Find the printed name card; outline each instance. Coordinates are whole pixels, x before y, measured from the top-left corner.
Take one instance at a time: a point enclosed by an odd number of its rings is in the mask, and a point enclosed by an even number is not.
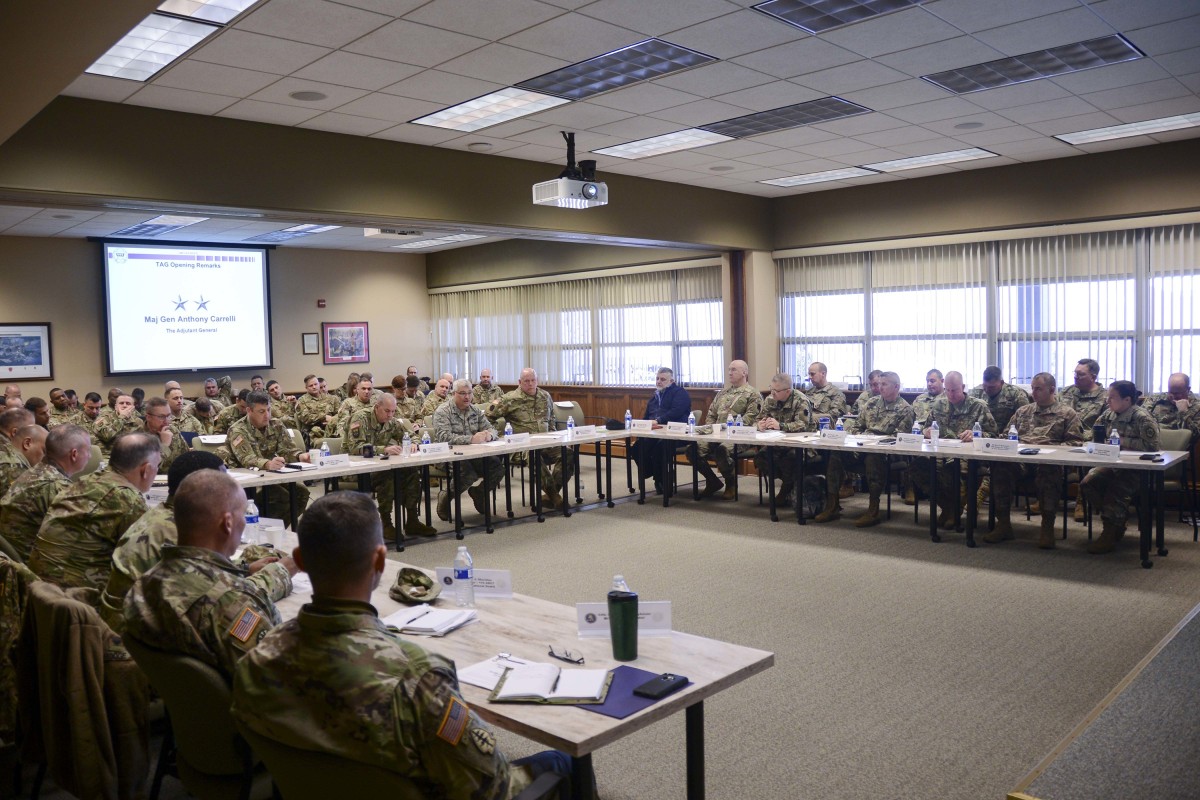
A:
[[[977,446],[982,452],[997,453],[1007,453],[1016,454],[1022,446],[1020,442],[1007,439],[981,439],[982,444]]]
[[[577,425],[574,429],[574,436],[578,437],[587,436],[592,436],[596,435],[596,427],[593,423],[589,425]]]
[[[527,444],[530,440],[530,432],[524,432],[522,433],[514,433],[504,438],[511,444]]]
[[[688,433],[689,425],[685,422],[667,422],[667,429],[669,432],[680,433]]]
[[[638,637],[662,637],[671,635],[671,601],[638,601]],[[576,603],[579,638],[598,638],[611,636],[607,602],[589,603]]]
[[[316,464],[318,467],[337,466],[342,466],[349,465],[351,461],[349,454],[344,453],[335,455],[331,454],[318,458]]]
[[[753,426],[735,426],[727,429],[730,438],[756,440],[757,438],[757,429]]]
[[[434,442],[436,443],[422,444],[419,447],[419,452],[423,454],[429,454],[446,453],[450,451],[450,444],[446,442]]]
[[[921,446],[925,440],[922,434],[902,433],[898,433],[896,438],[899,444],[904,445],[910,445]]]
[[[475,568],[472,582],[476,597],[487,597],[505,599],[511,599],[513,594],[512,574],[510,570],[485,569]],[[443,586],[443,592],[453,593],[454,580],[452,567],[436,567],[436,580]]]
[[[1119,460],[1120,446],[1116,445],[1092,443],[1085,443],[1085,450],[1091,455],[1102,460],[1109,461],[1115,461]]]
[[[834,444],[845,444],[846,432],[833,429],[825,429],[820,432],[822,439]]]
[[[642,420],[635,419],[631,421],[631,431],[652,431],[653,420],[646,419]]]

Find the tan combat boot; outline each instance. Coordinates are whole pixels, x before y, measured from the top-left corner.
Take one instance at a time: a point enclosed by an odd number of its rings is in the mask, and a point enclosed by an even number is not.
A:
[[[879,509],[879,499],[876,497],[871,497],[868,508],[866,512],[855,520],[854,524],[856,527],[863,528],[873,526],[879,524],[882,520]]]
[[[1056,514],[1052,513],[1043,513],[1041,516],[1041,526],[1037,546],[1041,549],[1054,549],[1056,536]]]
[[[1103,523],[1103,529],[1100,535],[1091,542],[1087,548],[1087,552],[1093,554],[1104,554],[1112,552],[1115,548],[1116,542],[1123,534],[1123,530],[1119,529],[1119,526],[1107,521]]]
[[[916,501],[915,492],[913,488],[909,487],[903,496],[902,501],[906,506],[914,506]]]
[[[1009,540],[1013,540],[1015,537],[1011,524],[1011,509],[1001,509],[997,508],[995,513],[996,515],[996,522],[995,529],[982,537],[983,541],[989,543],[998,543]]]
[[[1035,515],[1041,515],[1042,512],[1040,502],[1036,499],[1029,502],[1029,508],[1030,514]]]
[[[1073,517],[1076,522],[1086,522],[1084,503],[1081,497],[1076,503]]]
[[[835,490],[834,492],[827,494],[826,502],[824,508],[812,520],[817,523],[824,523],[839,519],[841,510],[838,494]]]
[[[986,477],[980,485],[977,494],[977,507],[981,507],[988,502],[990,495],[990,479]]]
[[[437,529],[422,522],[418,504],[414,503],[414,505],[404,508],[405,518],[405,534],[419,536],[433,536],[437,535]]]
[[[737,491],[736,482],[737,478],[736,473],[731,477],[726,475],[726,484],[723,495],[723,499],[728,500],[736,500],[737,496]]]
[[[397,533],[392,521],[390,514],[381,514],[384,542],[390,542],[395,541]]]
[[[949,507],[943,506],[937,518],[936,524],[938,528],[945,528],[947,524],[953,520],[952,513],[952,509]]]
[[[960,504],[945,510],[945,521],[940,524],[943,530],[952,530],[957,528],[959,520],[962,514],[962,505]]]

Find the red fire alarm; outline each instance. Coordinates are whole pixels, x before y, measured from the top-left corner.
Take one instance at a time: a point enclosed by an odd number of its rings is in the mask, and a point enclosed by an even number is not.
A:
[[[322,298],[323,299],[317,299],[317,307],[320,308],[326,308],[326,300]]]

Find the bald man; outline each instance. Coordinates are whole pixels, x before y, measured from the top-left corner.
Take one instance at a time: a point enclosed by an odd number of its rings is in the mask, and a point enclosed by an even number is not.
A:
[[[34,425],[34,416],[22,407],[4,410],[0,415],[0,495],[12,485],[20,475],[32,466],[23,453],[15,444],[19,431]]]
[[[70,422],[56,427],[47,434],[45,441],[45,451],[40,462],[19,476],[7,492],[0,497],[0,532],[17,551],[24,561],[28,559],[40,526],[52,501],[88,463],[91,452],[90,438],[86,431]]]

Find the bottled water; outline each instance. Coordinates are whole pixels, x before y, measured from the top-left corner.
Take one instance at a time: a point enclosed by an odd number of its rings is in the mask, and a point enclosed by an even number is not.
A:
[[[1114,427],[1112,430],[1108,440],[1108,444],[1119,447],[1121,443],[1121,439],[1118,430]]]
[[[422,445],[427,445],[431,444],[431,438],[428,429],[427,429],[422,432],[422,436],[421,441]]]
[[[616,591],[630,593],[631,591],[622,575],[614,575],[613,582],[612,591]]]
[[[982,432],[981,423],[977,421],[973,426],[972,433],[973,439],[978,439],[982,438]]]
[[[743,418],[741,414],[738,414],[735,418],[734,423],[735,427],[743,427]]]
[[[475,603],[473,583],[473,560],[465,545],[458,546],[454,561],[454,579],[455,599],[457,607],[473,607]]]
[[[506,422],[504,430],[504,436],[507,441],[513,434],[513,429],[510,422]]]
[[[695,435],[695,428],[696,420],[695,416],[694,411],[690,411],[688,417],[687,421],[688,429],[688,435]]]
[[[920,425],[918,421],[914,420],[911,432],[914,435],[921,435],[921,429]]]
[[[260,525],[260,517],[259,510],[253,499],[248,501],[245,512],[245,527],[243,535],[243,540],[249,544],[258,544],[260,541],[259,533]]]
[[[731,435],[731,432],[734,425],[734,418],[732,413],[727,414],[726,425],[726,435]]]
[[[574,433],[575,423],[573,415],[569,415],[566,424],[567,436],[568,439],[572,439]]]
[[[322,441],[320,452],[320,458],[322,459],[327,458],[330,454],[330,449],[328,444],[326,441]]]
[[[410,434],[405,432],[402,442],[402,457],[406,458],[410,457],[412,441]]]
[[[627,409],[624,416],[625,430],[630,432],[632,425],[632,414],[630,409]]]
[[[1008,433],[1009,440],[1013,441],[1017,441],[1019,437],[1015,424],[1011,424]]]
[[[845,431],[843,419],[839,418],[835,426],[835,431]]]
[[[936,448],[940,435],[940,426],[936,419],[931,422],[931,441]]]

